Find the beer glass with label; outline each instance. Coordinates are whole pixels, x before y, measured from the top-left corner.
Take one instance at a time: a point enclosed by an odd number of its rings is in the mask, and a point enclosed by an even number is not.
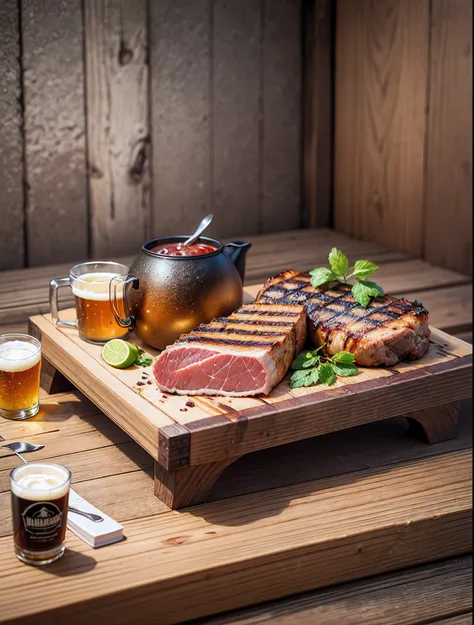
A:
[[[77,328],[81,338],[89,342],[98,343],[104,343],[113,338],[122,338],[129,332],[118,324],[112,311],[109,294],[109,283],[113,277],[128,273],[128,268],[120,263],[104,261],[93,261],[79,264],[71,268],[68,277],[55,279],[50,282],[50,304],[52,318],[56,325]],[[71,321],[59,318],[58,307],[58,289],[64,286],[70,286],[74,295],[77,320]],[[119,293],[119,305],[123,310],[123,295]]]
[[[39,409],[39,393],[41,358],[41,344],[37,339],[29,335],[9,333],[0,335],[0,416],[11,419],[25,419],[36,415]]]
[[[14,545],[17,558],[26,563],[36,565],[45,565],[53,562],[62,556],[65,550],[65,537],[71,474],[68,469],[60,465],[44,462],[32,462],[16,467],[10,474]]]

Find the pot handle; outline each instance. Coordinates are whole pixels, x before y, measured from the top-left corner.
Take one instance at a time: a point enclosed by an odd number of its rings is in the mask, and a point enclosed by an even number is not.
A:
[[[125,288],[127,284],[133,284],[136,289],[139,281],[135,276],[127,275],[123,275],[121,276],[116,276],[112,278],[109,284],[109,294],[111,307],[115,318],[118,324],[122,327],[133,329],[135,322],[135,318],[132,314],[126,317],[122,317],[119,305],[119,300],[122,299],[124,312],[128,308],[125,297]],[[118,295],[118,290],[121,286],[121,296]]]
[[[242,283],[244,282],[245,274],[245,257],[247,252],[251,246],[250,242],[237,241],[229,243],[224,246],[224,250],[230,258],[237,270],[240,276]]]

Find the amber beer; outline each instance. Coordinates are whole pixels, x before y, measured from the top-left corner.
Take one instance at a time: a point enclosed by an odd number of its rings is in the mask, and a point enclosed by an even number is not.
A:
[[[98,272],[81,275],[72,285],[72,289],[75,299],[78,328],[81,337],[90,341],[99,342],[123,336],[125,331],[116,321],[110,304],[109,291],[109,282],[118,274],[103,272]],[[119,302],[123,310],[123,298]]]
[[[71,475],[70,471],[61,465],[43,462],[33,462],[14,468],[10,475],[12,510],[15,553],[18,559],[29,564],[44,565],[53,562],[63,555],[65,548],[64,544],[67,518],[68,503]]]
[[[18,334],[5,334],[0,336],[0,415],[5,418],[16,419],[24,419],[34,416],[39,411],[39,393],[41,358],[41,343],[36,339],[28,335]]]
[[[98,343],[103,343],[111,339],[124,337],[129,331],[119,325],[114,316],[110,302],[109,287],[111,279],[127,273],[128,268],[118,263],[106,261],[92,261],[73,266],[68,277],[56,279],[50,282],[50,301],[52,318],[57,325],[73,327],[78,329],[80,337],[87,341]],[[74,295],[77,321],[60,320],[58,311],[57,290],[63,286],[71,286]],[[122,294],[119,290],[118,305],[124,314]]]

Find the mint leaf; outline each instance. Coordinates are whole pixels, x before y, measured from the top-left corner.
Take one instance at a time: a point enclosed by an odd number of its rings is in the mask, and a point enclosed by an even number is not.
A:
[[[317,382],[317,368],[315,369],[309,369],[295,371],[290,378],[290,388],[297,388],[311,385]]]
[[[319,381],[326,384],[330,387],[336,380],[336,375],[333,368],[333,364],[327,362],[319,366]]]
[[[322,268],[315,269],[310,272],[311,278],[311,284],[315,289],[329,282],[336,281],[338,280],[337,276],[329,269],[324,267],[320,267]]]
[[[315,367],[311,370],[311,374],[309,378],[309,384],[307,385],[312,385],[316,384],[319,380],[319,376],[320,368],[318,365],[317,367]]]
[[[369,276],[376,271],[379,267],[375,264],[369,261],[365,260],[361,260],[355,262],[354,268],[353,275],[358,278],[365,278]]]
[[[332,270],[335,275],[345,281],[347,275],[349,264],[348,258],[339,250],[337,248],[333,248],[329,254],[328,259]]]
[[[364,307],[367,307],[370,301],[370,294],[367,289],[361,282],[358,282],[352,287],[351,292],[354,298],[358,303]]]
[[[384,295],[384,291],[382,287],[376,283],[372,281],[364,280],[359,280],[363,285],[372,290],[374,298],[375,297],[382,296]]]
[[[341,351],[337,353],[330,359],[334,362],[337,363],[351,364],[354,362],[355,358],[354,354],[351,353],[346,351]]]
[[[352,288],[351,292],[356,301],[363,306],[367,307],[370,301],[371,297],[376,297],[384,294],[383,289],[378,285],[375,282],[363,280],[359,280]]]
[[[292,361],[291,368],[294,370],[298,370],[302,369],[304,364],[311,358],[312,358],[312,353],[310,350],[306,350],[301,352],[293,362]]]
[[[337,376],[346,377],[357,375],[359,372],[359,370],[354,364],[338,363],[333,365],[333,369]]]
[[[333,385],[338,376],[345,377],[356,375],[360,371],[354,364],[355,357],[352,353],[345,351],[339,352],[329,359],[318,354],[325,344],[312,351],[308,350],[302,351],[293,362],[291,366],[295,371],[290,378],[290,388],[307,387],[321,382],[329,386]]]
[[[302,369],[296,371],[292,374],[290,378],[292,382],[297,382],[303,380],[310,375],[310,371]]]
[[[304,369],[311,368],[312,368],[319,365],[320,361],[320,357],[316,355],[306,359],[302,366]]]

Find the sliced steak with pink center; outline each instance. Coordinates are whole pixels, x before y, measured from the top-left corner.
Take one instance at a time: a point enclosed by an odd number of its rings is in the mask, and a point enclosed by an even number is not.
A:
[[[153,366],[153,371],[158,387],[163,391],[177,394],[244,396],[263,394],[268,395],[273,387],[282,380],[295,356],[302,348],[306,339],[306,315],[302,305],[260,304],[243,305],[229,317],[217,319],[208,324],[203,324],[190,334],[184,335],[159,355]]]

